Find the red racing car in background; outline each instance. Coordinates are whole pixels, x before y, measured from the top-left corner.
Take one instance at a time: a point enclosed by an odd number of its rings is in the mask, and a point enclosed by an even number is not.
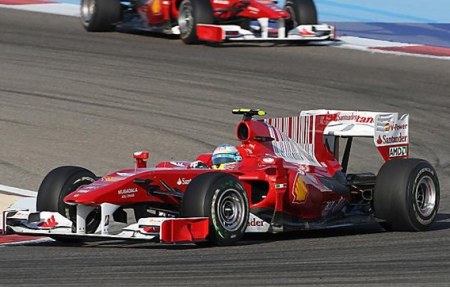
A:
[[[277,1],[267,0],[82,0],[81,7],[81,21],[86,30],[92,32],[111,31],[117,28],[124,30],[137,30],[179,35],[186,44],[198,43],[202,41],[209,42],[240,41],[312,41],[331,40],[335,38],[334,27],[324,24],[318,24],[316,7],[313,0],[287,0],[283,8],[276,5]]]
[[[230,245],[239,241],[245,233],[277,233],[286,231],[316,229],[378,221],[386,230],[423,231],[432,224],[438,211],[440,194],[438,178],[434,169],[426,160],[409,158],[409,116],[392,113],[328,110],[302,111],[299,116],[255,120],[254,116],[265,116],[263,110],[237,109],[232,112],[244,116],[237,125],[235,134],[241,145],[224,147],[233,151],[233,163],[224,169],[213,169],[231,159],[227,153],[201,154],[193,162],[181,161],[160,162],[154,167],[147,167],[148,152],[134,152],[135,168],[117,171],[99,178],[86,168],[71,166],[57,167],[46,176],[39,188],[37,198],[37,211],[6,211],[4,215],[4,230],[8,233],[48,236],[58,240],[114,239],[145,240],[167,243],[194,242],[200,244]],[[348,173],[347,169],[352,143],[354,137],[370,137],[385,161],[378,173]],[[338,144],[346,140],[343,150]]]

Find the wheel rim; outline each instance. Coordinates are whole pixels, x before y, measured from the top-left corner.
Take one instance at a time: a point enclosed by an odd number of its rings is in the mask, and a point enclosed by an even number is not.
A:
[[[85,22],[89,23],[91,19],[95,9],[95,0],[82,0],[81,12],[81,16],[84,22]]]
[[[192,8],[190,4],[189,3],[185,3],[182,7],[180,12],[179,15],[178,22],[181,36],[189,34],[190,32],[193,28],[193,17]]]
[[[245,200],[241,193],[234,189],[228,189],[222,193],[218,199],[217,204],[217,208],[218,220],[221,226],[226,230],[230,232],[234,232],[240,229],[245,220],[245,211],[246,209]]]
[[[419,181],[416,186],[415,191],[415,203],[417,207],[419,214],[423,217],[427,217],[431,215],[435,209],[437,197],[436,191],[436,187],[433,180],[430,176],[423,176]]]

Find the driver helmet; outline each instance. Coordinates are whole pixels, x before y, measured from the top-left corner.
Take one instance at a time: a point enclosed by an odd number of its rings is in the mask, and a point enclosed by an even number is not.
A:
[[[222,144],[217,147],[214,151],[211,159],[212,159],[213,168],[222,170],[225,169],[233,169],[236,165],[236,163],[242,160],[242,158],[239,153],[236,147],[232,145],[228,144]]]

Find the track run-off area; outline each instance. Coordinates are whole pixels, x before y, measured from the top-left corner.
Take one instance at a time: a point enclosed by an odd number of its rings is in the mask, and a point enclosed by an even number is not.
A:
[[[0,286],[140,286],[157,285],[161,286],[266,285],[353,285],[378,286],[396,285],[419,286],[447,285],[450,279],[450,162],[448,126],[449,121],[450,61],[438,59],[366,52],[326,46],[311,46],[233,43],[216,46],[199,45],[188,46],[176,39],[154,35],[116,33],[86,33],[77,18],[0,8],[0,184],[36,191],[44,175],[56,166],[79,165],[90,169],[100,176],[111,171],[133,166],[132,151],[150,150],[150,164],[169,159],[192,160],[198,153],[209,152],[220,143],[236,144],[234,129],[239,118],[230,113],[234,107],[262,108],[274,117],[299,114],[300,110],[321,108],[355,110],[389,111],[410,114],[411,156],[427,159],[436,167],[441,184],[441,204],[438,219],[431,231],[418,233],[386,232],[374,225],[341,229],[278,235],[248,236],[239,246],[200,248],[188,244],[173,246],[116,242],[87,243],[83,246],[65,245],[46,240],[0,247]],[[382,163],[370,141],[358,141],[350,161],[351,170],[376,172]]]

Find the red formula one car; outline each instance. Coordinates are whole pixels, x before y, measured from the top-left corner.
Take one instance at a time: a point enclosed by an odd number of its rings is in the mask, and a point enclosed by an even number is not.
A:
[[[56,168],[47,175],[39,188],[37,199],[37,212],[23,211],[6,211],[3,229],[10,233],[34,235],[46,235],[59,240],[82,239],[137,239],[168,243],[203,242],[220,245],[235,244],[246,232],[275,233],[286,231],[325,228],[378,221],[387,230],[421,231],[428,228],[433,222],[438,211],[440,191],[436,172],[426,160],[408,159],[409,147],[409,116],[390,113],[325,110],[302,111],[299,116],[258,120],[252,117],[266,115],[262,110],[237,109],[232,112],[244,116],[237,125],[235,134],[241,145],[220,147],[212,154],[200,154],[194,162],[178,161],[159,162],[155,167],[147,167],[148,152],[135,152],[136,168],[117,171],[99,178],[88,170],[80,167],[66,166]],[[385,161],[377,175],[370,173],[346,173],[353,137],[370,137]],[[341,158],[339,144],[346,138],[346,144]],[[231,162],[225,169],[213,169],[221,166]]]
[[[203,41],[210,42],[239,41],[274,41],[278,40],[297,41],[333,40],[335,36],[333,27],[325,24],[318,24],[316,7],[313,0],[287,0],[283,8],[276,5],[278,1],[266,0],[82,0],[81,7],[81,21],[86,30],[91,32],[108,31],[116,29],[129,30],[129,29],[179,35],[185,43],[191,44]]]

